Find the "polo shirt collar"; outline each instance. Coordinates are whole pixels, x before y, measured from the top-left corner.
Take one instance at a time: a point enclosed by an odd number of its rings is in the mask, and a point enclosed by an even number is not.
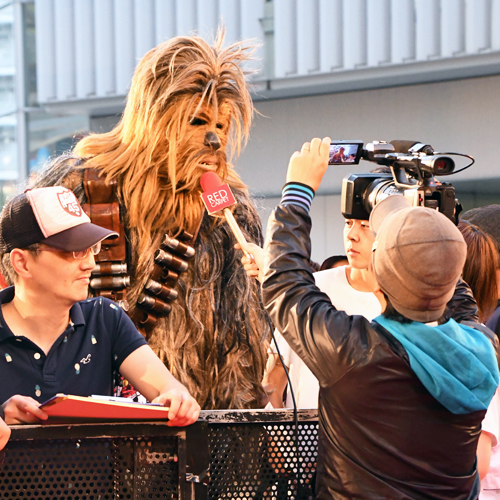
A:
[[[74,327],[78,326],[85,325],[85,322],[82,310],[79,302],[77,302],[71,307],[70,312],[70,323],[72,323]]]
[[[10,286],[0,291],[0,304],[5,304],[13,300],[14,296],[15,287],[14,286]]]
[[[3,316],[3,312],[1,306],[3,304],[5,304],[13,300],[14,296],[14,286],[11,286],[0,291],[0,341],[4,340],[14,335],[6,323]]]

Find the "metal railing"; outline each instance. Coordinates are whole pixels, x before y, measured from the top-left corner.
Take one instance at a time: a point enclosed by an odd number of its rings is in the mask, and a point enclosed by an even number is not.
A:
[[[0,455],[0,499],[49,498],[53,500],[101,499],[222,499],[273,498],[277,500],[311,498],[317,451],[317,410],[302,410],[298,412],[298,428],[296,433],[292,410],[270,411],[204,411],[198,422],[186,428],[171,428],[160,422],[87,423],[13,427],[11,439]]]

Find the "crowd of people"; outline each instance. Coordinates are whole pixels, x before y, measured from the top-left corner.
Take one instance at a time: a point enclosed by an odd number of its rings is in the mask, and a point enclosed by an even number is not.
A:
[[[367,220],[345,218],[343,256],[335,256],[319,266],[311,261],[310,206],[328,166],[330,138],[314,138],[291,156],[281,201],[270,217],[265,245],[260,247],[260,228],[246,188],[224,156],[232,124],[238,122],[237,139],[249,131],[252,108],[239,63],[246,60],[240,47],[223,52],[195,37],[183,37],[155,48],[140,64],[124,120],[112,133],[87,137],[75,150],[81,157],[67,157],[42,174],[38,184],[8,201],[0,216],[0,270],[11,286],[0,291],[0,377],[10,382],[0,385],[0,450],[8,443],[11,424],[38,423],[48,419],[40,404],[59,393],[113,395],[118,372],[149,401],[168,406],[169,426],[194,424],[203,408],[292,407],[292,392],[299,408],[319,408],[319,438],[316,498],[459,499],[500,498],[500,398],[499,394],[500,276],[500,204],[466,211],[457,226],[437,210],[412,206],[404,196],[393,195],[376,204]],[[124,238],[126,232],[133,270],[130,296],[137,300],[132,320],[113,299],[88,296],[90,279],[104,239]],[[249,241],[244,248],[234,244],[224,222],[202,213],[198,177],[206,171],[218,171],[237,192],[241,220],[252,219],[245,228]],[[163,267],[157,275],[156,257],[167,233],[167,243],[197,255],[191,268],[175,253],[182,296],[169,318],[161,298],[148,296],[144,290],[178,296]],[[118,177],[118,195],[105,206],[122,203],[117,231],[91,221],[77,198],[96,199],[91,189],[106,191]],[[276,330],[264,370],[267,324],[262,303]],[[167,229],[182,236],[183,215],[190,220],[187,243],[169,238]],[[147,297],[163,310],[157,318],[139,307]],[[163,193],[160,205],[151,197],[144,206],[144,189]],[[65,185],[41,185],[75,178],[75,193]],[[211,78],[205,64],[209,58],[221,75]],[[160,135],[152,116],[168,130],[169,138]],[[91,161],[110,162],[98,174]],[[140,126],[151,134],[151,141],[139,135]],[[334,161],[345,160],[342,147]],[[240,249],[246,251],[239,264],[236,257]],[[287,388],[286,369],[290,372],[291,388]],[[163,89],[169,97],[155,98]],[[108,183],[97,184],[101,173]]]
[[[500,205],[465,211],[457,227],[437,210],[411,206],[404,196],[390,196],[375,206],[368,220],[346,219],[344,231],[345,256],[336,256],[317,267],[310,259],[310,205],[327,166],[329,139],[314,139],[291,157],[282,200],[270,218],[270,228],[265,249],[248,242],[242,262],[248,275],[261,280],[264,303],[276,328],[275,337],[284,362],[271,347],[264,382],[270,407],[291,406],[290,389],[286,390],[285,365],[289,370],[298,408],[319,408],[321,417],[316,498],[477,498],[482,487],[480,498],[495,498],[500,492],[500,410],[497,331],[500,290],[500,223]],[[92,223],[70,190],[57,186],[28,190],[7,203],[0,217],[1,272],[15,285],[0,292],[2,379],[11,381],[1,387],[0,445],[3,449],[11,433],[7,424],[32,423],[48,419],[39,404],[60,392],[79,394],[112,394],[114,370],[125,376],[149,400],[170,406],[169,425],[188,425],[197,420],[201,408],[185,387],[171,375],[124,312],[109,299],[87,298],[89,281],[102,240],[119,235]]]
[[[500,456],[496,450],[500,436],[500,402],[498,387],[497,339],[482,323],[497,331],[500,290],[500,226],[491,223],[500,217],[500,205],[465,212],[457,228],[438,211],[412,206],[403,196],[391,196],[376,206],[368,220],[346,219],[344,233],[345,256],[328,259],[319,269],[310,261],[309,208],[326,166],[328,140],[313,140],[292,156],[282,201],[270,219],[271,230],[265,250],[250,242],[245,249],[253,256],[241,258],[247,273],[261,281],[265,304],[276,328],[275,336],[285,364],[280,363],[276,349],[270,349],[264,383],[271,407],[291,406],[290,390],[286,391],[285,365],[289,370],[298,408],[321,408],[317,498],[331,498],[340,493],[346,498],[370,494],[385,498],[430,498],[445,487],[449,498],[476,498],[482,478],[482,498],[494,498],[500,491]],[[102,240],[119,235],[91,223],[73,193],[64,187],[46,187],[23,192],[5,206],[0,217],[1,270],[15,285],[0,292],[2,376],[12,382],[1,387],[0,447],[4,447],[11,432],[7,424],[40,422],[48,417],[38,405],[59,392],[82,394],[113,394],[113,371],[120,371],[148,400],[170,405],[169,425],[188,425],[198,418],[200,406],[151,350],[128,317],[108,299],[87,297],[90,275]],[[411,432],[415,425],[421,426],[421,433]],[[82,361],[92,362],[92,373]]]

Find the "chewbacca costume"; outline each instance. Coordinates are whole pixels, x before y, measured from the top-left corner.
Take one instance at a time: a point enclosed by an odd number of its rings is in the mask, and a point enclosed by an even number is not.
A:
[[[171,313],[157,320],[156,325],[147,335],[148,342],[170,370],[189,390],[203,409],[238,409],[262,407],[266,398],[261,383],[267,355],[269,326],[256,281],[247,277],[240,261],[242,252],[234,249],[235,239],[224,219],[208,216],[202,203],[199,180],[204,171],[215,171],[231,188],[238,202],[234,209],[234,215],[248,241],[262,244],[260,221],[245,186],[226,159],[226,150],[237,154],[248,136],[253,110],[241,64],[249,58],[249,47],[238,43],[222,50],[222,36],[218,35],[214,47],[197,37],[177,37],[155,47],[140,61],[134,75],[123,116],[119,124],[109,133],[89,135],[77,144],[72,154],[56,158],[35,180],[33,187],[63,184],[71,187],[84,205],[88,201],[83,182],[84,171],[90,169],[109,185],[114,183],[127,245],[128,274],[131,281],[126,290],[130,316],[135,320],[140,298],[155,266],[155,255],[166,235],[182,238],[183,230],[197,236],[193,243],[195,255],[189,262],[188,270],[180,275],[176,287],[178,298],[170,303]]]

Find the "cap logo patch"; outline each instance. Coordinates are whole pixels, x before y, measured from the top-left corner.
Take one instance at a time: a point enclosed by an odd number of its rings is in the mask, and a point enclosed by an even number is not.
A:
[[[57,194],[60,203],[65,212],[71,215],[78,217],[82,216],[82,210],[73,192],[69,190],[66,190]]]

